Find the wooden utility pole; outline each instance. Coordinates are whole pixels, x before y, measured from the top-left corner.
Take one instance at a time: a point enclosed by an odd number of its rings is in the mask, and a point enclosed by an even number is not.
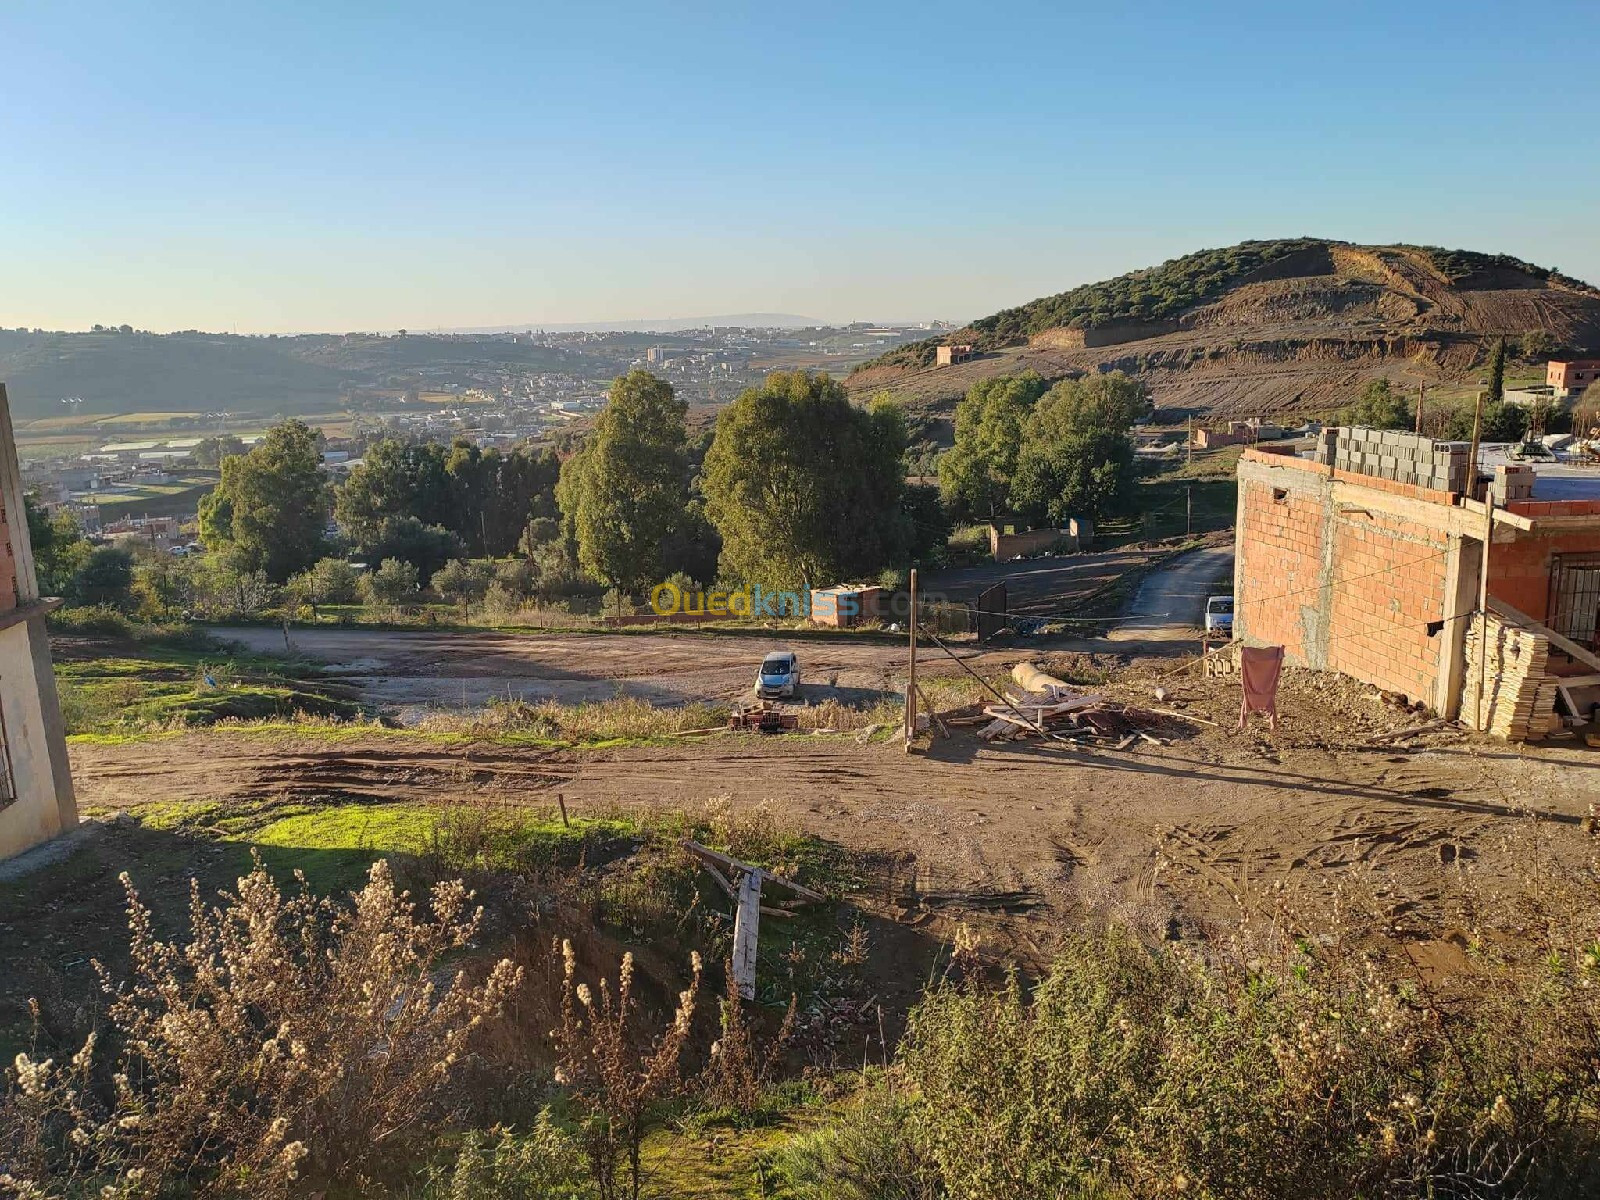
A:
[[[1191,414],[1186,420],[1186,462],[1192,464],[1193,450],[1193,419]]]
[[[1192,534],[1192,496],[1193,484],[1186,486],[1186,535]]]
[[[1419,382],[1419,390],[1415,416],[1415,432],[1420,435],[1423,431],[1423,415],[1426,387],[1425,382]]]
[[[1481,557],[1478,603],[1479,646],[1478,651],[1478,667],[1472,727],[1482,730],[1484,726],[1482,710],[1488,645],[1487,608],[1487,587],[1489,574],[1490,550],[1493,534],[1494,498],[1492,489],[1486,497],[1486,519]]]
[[[1480,452],[1481,432],[1481,423],[1484,393],[1480,389],[1476,397],[1474,417],[1469,457],[1469,474],[1467,496],[1475,499],[1478,479],[1478,457]]]
[[[904,709],[905,719],[904,741],[906,752],[910,751],[916,732],[916,699],[917,695],[916,678],[917,634],[917,570],[912,568],[909,578],[909,646],[908,679]]]

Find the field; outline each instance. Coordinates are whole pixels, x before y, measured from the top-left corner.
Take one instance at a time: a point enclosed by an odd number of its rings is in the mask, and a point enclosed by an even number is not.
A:
[[[887,640],[826,638],[798,643],[809,681],[799,731],[775,737],[718,731],[771,639],[735,635],[430,633],[296,629],[298,659],[282,659],[282,630],[235,630],[254,647],[242,651],[176,631],[133,639],[70,635],[54,639],[79,805],[90,821],[66,860],[22,878],[0,877],[0,1047],[8,1056],[38,1036],[67,1054],[99,959],[116,977],[130,969],[117,873],[127,871],[162,934],[181,929],[191,884],[206,898],[231,889],[256,857],[281,882],[297,871],[315,895],[356,889],[379,857],[419,894],[438,878],[466,875],[488,914],[470,960],[505,953],[524,966],[527,979],[508,1027],[492,1044],[494,1103],[472,1120],[530,1128],[548,1092],[549,1034],[561,1011],[551,992],[551,937],[575,939],[582,978],[613,973],[624,949],[636,955],[649,1020],[662,1021],[694,947],[716,981],[729,947],[728,901],[678,843],[686,835],[823,891],[826,902],[763,918],[752,1019],[761,1038],[774,1037],[791,994],[797,1005],[784,1080],[760,1082],[733,1108],[699,1076],[691,1093],[653,1105],[641,1152],[649,1196],[823,1198],[796,1183],[865,1106],[916,1064],[891,1060],[914,1005],[957,1001],[926,986],[941,979],[999,980],[1010,966],[1034,978],[1053,962],[1116,962],[1118,941],[1083,943],[1081,932],[1110,922],[1168,953],[1216,952],[1284,928],[1330,939],[1378,975],[1449,989],[1479,970],[1488,927],[1498,954],[1538,953],[1546,928],[1528,903],[1564,904],[1562,888],[1586,878],[1594,857],[1592,751],[1575,745],[1517,749],[1451,729],[1400,737],[1422,719],[1351,680],[1291,670],[1279,695],[1280,729],[1236,731],[1237,680],[1173,673],[1184,644],[1080,642],[1082,648],[964,650],[961,664],[929,650],[920,676],[933,708],[958,720],[907,755],[897,735],[905,648]],[[1114,701],[1160,708],[1148,741],[1124,746],[985,742],[957,718],[990,695],[963,667],[1000,689],[1022,656]],[[708,982],[688,1057],[709,1064],[719,984]],[[1303,940],[1300,954],[1335,963],[1332,941]],[[45,1028],[29,1032],[28,997],[42,998]],[[439,1155],[439,1143],[408,1143],[411,1156]],[[470,1143],[442,1142],[447,1162]],[[391,1156],[390,1172],[421,1167]]]

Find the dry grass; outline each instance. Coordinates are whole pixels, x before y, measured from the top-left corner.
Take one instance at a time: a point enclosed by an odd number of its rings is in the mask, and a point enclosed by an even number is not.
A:
[[[440,960],[473,944],[479,921],[460,882],[439,884],[421,909],[397,889],[381,861],[348,905],[318,899],[306,889],[286,898],[259,862],[221,907],[208,906],[192,888],[188,943],[164,942],[127,877],[131,978],[115,981],[101,970],[106,1018],[62,1069],[41,1053],[18,1055],[0,1112],[0,1192],[41,1197],[90,1191],[103,1197],[155,1196],[179,1189],[191,1197],[286,1197],[376,1171],[447,1115],[458,1066],[483,1023],[497,1016],[520,983],[521,971],[502,959],[475,984],[464,970],[441,971]]]

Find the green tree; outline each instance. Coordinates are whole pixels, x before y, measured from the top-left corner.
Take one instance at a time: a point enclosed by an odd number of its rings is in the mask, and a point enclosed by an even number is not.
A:
[[[213,469],[218,468],[224,459],[246,453],[246,448],[241,439],[234,435],[225,434],[203,438],[190,454],[197,466]]]
[[[251,452],[222,460],[219,486],[200,505],[201,537],[208,549],[232,551],[243,571],[261,570],[276,584],[314,563],[324,550],[330,491],[321,464],[321,453],[317,433],[296,419],[275,426]]]
[[[492,564],[461,559],[453,559],[442,567],[433,577],[431,585],[441,597],[466,609],[473,603],[483,599],[493,581],[493,571]]]
[[[377,568],[365,577],[366,589],[370,600],[376,603],[389,606],[397,606],[415,600],[420,586],[419,572],[412,562],[391,558],[383,560]]]
[[[415,568],[423,585],[429,583],[436,572],[450,560],[461,556],[465,550],[460,538],[446,528],[436,525],[424,525],[420,519],[411,515],[388,518],[380,527],[376,537],[366,544],[365,555],[369,562],[380,562],[392,558],[406,561]]]
[[[1123,510],[1131,496],[1134,478],[1134,457],[1129,432],[1133,422],[1151,411],[1145,386],[1119,372],[1060,381],[1038,402],[1028,420],[1011,493],[1014,507],[1036,523],[1048,521],[1058,525],[1075,516],[1099,519]]]
[[[797,372],[771,374],[761,388],[747,390],[719,415],[715,437],[705,459],[703,481],[709,519],[723,539],[722,573],[738,581],[790,588],[874,576],[885,565],[904,555],[911,540],[909,519],[903,510],[905,427],[899,408],[881,401],[865,409],[852,404],[842,385],[826,376]]]
[[[1413,410],[1406,397],[1394,389],[1387,378],[1369,381],[1357,401],[1341,410],[1337,418],[1341,424],[1376,429],[1410,429],[1414,422]]]
[[[60,512],[53,516],[36,501],[31,493],[23,498],[40,594],[48,596],[66,596],[71,593],[74,579],[85,565],[93,548],[84,537],[76,518],[69,512]]]
[[[133,581],[133,556],[124,548],[113,546],[101,546],[93,549],[74,580],[73,593],[79,602],[88,605],[108,605],[120,608],[126,607],[130,598]]]
[[[1505,369],[1507,350],[1504,337],[1497,340],[1491,354],[1489,366],[1489,380],[1485,403],[1499,404],[1503,401]]]
[[[1555,355],[1558,349],[1557,339],[1548,331],[1543,329],[1533,329],[1522,334],[1518,340],[1519,357],[1526,361],[1535,362],[1544,361]]]
[[[662,544],[683,522],[688,500],[686,403],[675,396],[669,384],[644,370],[635,370],[612,383],[609,400],[586,444],[563,465],[557,493],[560,508],[584,570],[604,582],[632,595],[661,577]]]
[[[1023,430],[1034,405],[1047,389],[1045,381],[1031,370],[1017,377],[1004,376],[981,381],[973,386],[955,410],[953,448],[939,459],[938,470],[941,496],[954,515],[961,518],[993,518],[1009,508],[1011,486],[1023,440]]]
[[[456,534],[467,552],[481,557],[513,553],[530,520],[556,518],[555,487],[561,464],[553,452],[518,446],[506,454],[496,449],[484,450],[462,439],[449,446],[384,439],[370,446],[363,460],[336,489],[334,511],[341,530],[361,552],[369,555],[382,536],[386,522],[405,515]]]
[[[352,604],[359,601],[360,591],[360,575],[347,560],[333,557],[326,557],[319,560],[309,571],[312,602],[319,604]]]

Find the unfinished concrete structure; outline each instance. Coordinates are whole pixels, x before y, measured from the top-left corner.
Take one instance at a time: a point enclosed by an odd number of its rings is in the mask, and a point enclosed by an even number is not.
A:
[[[1537,738],[1562,727],[1563,717],[1589,719],[1600,697],[1600,477],[1556,473],[1536,477],[1523,466],[1501,467],[1483,501],[1467,496],[1469,470],[1456,445],[1405,434],[1338,430],[1318,446],[1318,462],[1252,448],[1240,457],[1234,635],[1250,644],[1282,644],[1291,663],[1341,672],[1424,704],[1441,714],[1514,738]]]
[[[5,388],[0,383],[0,859],[7,858],[76,826],[77,814],[44,616],[57,604],[39,596],[11,422]]]

